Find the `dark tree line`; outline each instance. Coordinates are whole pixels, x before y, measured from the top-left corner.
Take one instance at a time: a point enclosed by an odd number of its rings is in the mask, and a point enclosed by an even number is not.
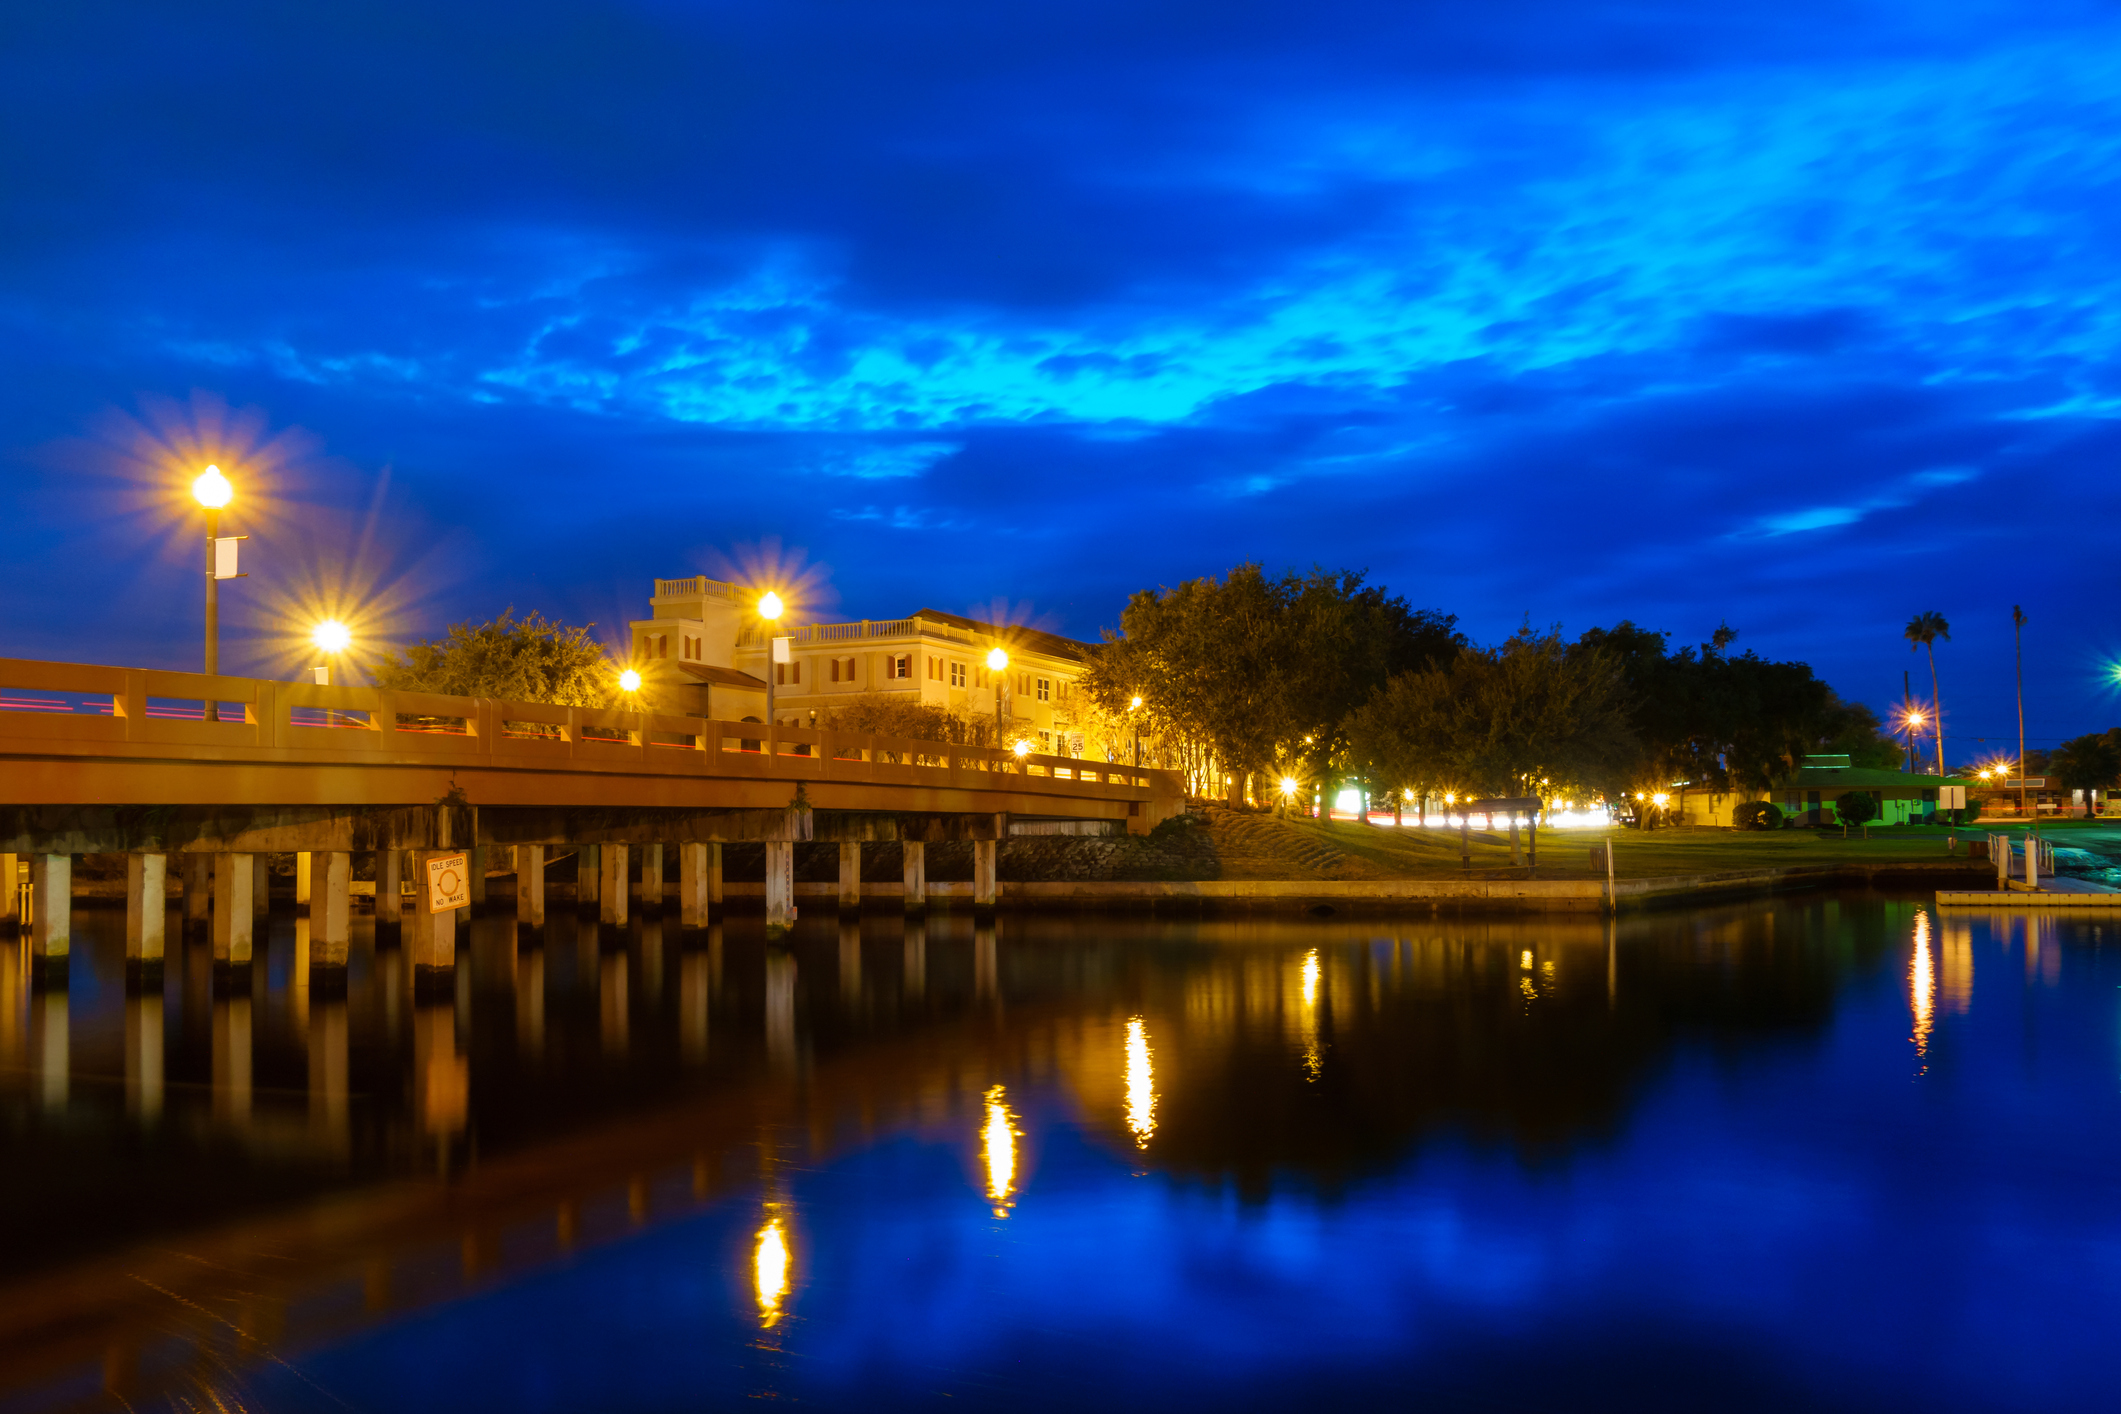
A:
[[[1667,636],[1626,622],[1568,637],[1528,626],[1491,648],[1470,643],[1449,614],[1414,607],[1354,572],[1287,573],[1275,579],[1249,563],[1226,575],[1136,594],[1090,666],[1086,687],[1101,713],[1133,717],[1148,731],[1163,764],[1185,768],[1197,791],[1223,790],[1265,801],[1285,775],[1310,788],[1346,781],[1367,787],[1373,798],[1500,795],[1615,799],[1680,782],[1716,792],[1763,792],[1812,752],[1847,753],[1856,765],[1891,766],[1899,753],[1866,706],[1844,702],[1804,664],[1730,652],[1736,633],[1724,627],[1706,644],[1673,649]]]

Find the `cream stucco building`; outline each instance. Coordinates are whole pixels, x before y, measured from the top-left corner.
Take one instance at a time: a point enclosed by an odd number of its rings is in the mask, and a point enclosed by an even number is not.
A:
[[[775,673],[774,715],[785,725],[807,726],[828,712],[835,702],[863,694],[886,695],[992,718],[999,689],[1005,719],[1032,737],[1038,751],[1080,756],[1083,744],[1072,713],[1090,645],[1038,630],[991,624],[925,607],[907,618],[800,624],[784,620],[769,630],[757,620],[751,595],[728,582],[696,577],[655,581],[650,618],[631,623],[634,660],[657,704],[685,713],[727,720],[765,720],[765,673]],[[768,633],[791,638],[791,662],[769,665]],[[998,676],[986,668],[988,653],[998,645],[1009,654],[1009,667]]]

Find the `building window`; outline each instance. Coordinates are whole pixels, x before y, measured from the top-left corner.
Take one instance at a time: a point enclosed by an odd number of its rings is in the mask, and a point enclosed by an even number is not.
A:
[[[1042,754],[1050,754],[1051,748],[1051,732],[1041,730],[1038,734],[1039,744],[1039,749]]]
[[[1036,700],[1043,702],[1051,701],[1052,680],[1039,677],[1036,681]]]
[[[787,682],[787,664],[774,664],[775,685],[784,686]]]
[[[949,664],[950,674],[950,686],[954,688],[964,688],[966,684],[966,665],[959,662],[953,662]]]
[[[801,661],[797,660],[789,665],[791,682],[799,685],[801,681]]]
[[[910,669],[911,659],[910,655],[902,655],[887,660],[888,666],[888,676],[900,679],[910,679]]]

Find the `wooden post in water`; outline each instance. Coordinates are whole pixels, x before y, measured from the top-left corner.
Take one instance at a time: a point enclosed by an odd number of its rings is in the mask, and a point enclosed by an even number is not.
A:
[[[546,912],[545,875],[545,845],[518,845],[515,850],[516,862],[516,915],[518,926],[536,928],[544,925]]]

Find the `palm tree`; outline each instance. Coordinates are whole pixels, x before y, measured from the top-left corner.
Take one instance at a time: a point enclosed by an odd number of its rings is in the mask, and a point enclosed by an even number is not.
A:
[[[1927,648],[1933,683],[1933,707],[1935,722],[1937,774],[1941,778],[1945,773],[1942,745],[1942,710],[1934,657],[1934,642],[1939,638],[1950,639],[1948,622],[1940,612],[1927,611],[1912,617],[1905,630],[1905,637],[1911,642],[1911,649],[1918,647]]]

